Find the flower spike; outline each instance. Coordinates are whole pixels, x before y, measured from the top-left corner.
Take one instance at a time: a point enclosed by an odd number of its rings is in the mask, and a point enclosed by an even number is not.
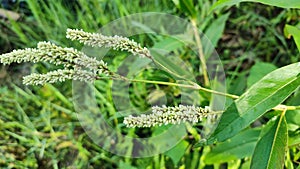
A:
[[[133,116],[131,115],[127,117],[125,117],[123,123],[128,127],[150,127],[158,125],[177,124],[184,122],[196,123],[202,120],[202,118],[207,117],[211,112],[208,107],[202,108],[201,107],[189,106],[181,105],[173,107],[168,107],[164,105],[164,106],[160,107],[156,106],[152,107],[152,114],[147,115],[143,114],[139,116]]]
[[[97,33],[92,33],[84,32],[83,30],[73,29],[67,29],[67,33],[66,37],[72,40],[77,40],[81,43],[94,47],[96,46],[100,47],[111,48],[115,50],[127,51],[128,52],[132,53],[133,55],[137,55],[141,57],[146,57],[152,59],[150,52],[146,47],[141,47],[141,45],[136,42],[125,37],[117,36],[118,35],[112,36],[107,36]]]

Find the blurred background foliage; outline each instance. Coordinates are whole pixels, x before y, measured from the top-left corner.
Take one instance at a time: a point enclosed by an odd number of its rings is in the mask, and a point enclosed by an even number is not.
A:
[[[35,47],[38,41],[51,41],[62,46],[72,46],[80,50],[82,46],[78,43],[65,39],[65,32],[67,28],[76,28],[91,32],[95,32],[104,25],[120,17],[141,12],[162,12],[188,19],[195,19],[200,31],[204,32],[216,49],[223,64],[226,75],[227,91],[233,94],[240,95],[256,81],[276,68],[300,61],[296,42],[290,36],[291,29],[285,29],[286,23],[300,29],[300,10],[294,9],[287,9],[255,3],[244,2],[235,6],[219,8],[211,12],[211,8],[216,1],[196,0],[192,1],[168,0],[139,1],[135,0],[74,0],[70,1],[50,0],[41,1],[31,0],[0,0],[1,11],[0,16],[0,53],[5,53],[17,49],[28,47]],[[271,112],[254,123],[255,129],[250,128],[238,135],[232,141],[218,144],[214,147],[206,146],[199,148],[192,148],[193,144],[201,138],[202,125],[187,126],[188,136],[170,151],[153,157],[132,159],[118,156],[105,151],[90,140],[78,121],[72,102],[72,82],[41,86],[25,86],[21,83],[22,77],[33,71],[44,72],[54,67],[45,63],[34,64],[28,64],[0,66],[0,168],[122,168],[126,169],[145,168],[249,168],[251,153],[258,138],[261,126],[274,116]],[[133,105],[141,110],[148,109],[150,105],[146,102],[155,102],[155,98],[168,94],[168,103],[175,105],[179,102],[177,89],[173,87],[141,84],[135,84],[129,87],[131,92],[130,98]],[[287,119],[289,127],[290,141],[288,153],[286,159],[286,167],[295,168],[299,165],[300,153],[299,122],[300,112],[287,112]],[[99,91],[98,99],[101,111],[110,116],[115,114],[115,107],[111,104],[110,82],[106,81],[96,82],[96,87]],[[200,59],[195,55],[191,55],[188,48],[175,47],[175,53],[190,66],[202,83],[202,74],[199,70]],[[122,119],[115,117],[115,128],[130,136],[141,136],[148,137],[155,133],[155,129],[127,129],[121,125]],[[155,46],[162,48],[171,41],[162,37],[140,36],[134,39],[147,47]],[[169,77],[161,72],[149,69],[138,75],[140,78],[167,81]],[[115,69],[127,55],[111,51],[107,54],[119,56],[103,58]],[[285,102],[291,105],[300,105],[298,91]],[[249,145],[243,146],[239,138],[249,137]],[[209,100],[205,93],[200,93],[207,99],[201,100],[201,105],[208,105]],[[8,17],[7,11],[13,12],[15,17]]]

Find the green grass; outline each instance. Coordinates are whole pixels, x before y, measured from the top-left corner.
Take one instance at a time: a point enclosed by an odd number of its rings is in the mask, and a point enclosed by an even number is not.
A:
[[[198,1],[193,9],[165,0],[146,2],[118,0],[94,0],[88,1],[80,0],[73,4],[69,3],[63,4],[59,0],[47,1],[41,1],[27,0],[28,7],[32,15],[24,16],[18,21],[11,20],[7,21],[1,20],[0,43],[2,47],[0,53],[4,53],[16,48],[34,47],[38,41],[50,41],[63,46],[72,46],[80,49],[81,45],[70,41],[65,38],[65,32],[67,28],[76,28],[91,32],[96,31],[102,26],[120,17],[139,12],[162,12],[176,15],[187,19],[191,16],[197,16],[196,21],[201,31],[207,34],[208,38],[212,38],[224,66],[227,77],[228,92],[240,95],[247,89],[247,78],[251,75],[251,66],[261,62],[267,62],[278,67],[299,61],[299,52],[293,40],[284,38],[283,29],[285,24],[296,25],[299,21],[300,10],[292,9],[284,9],[253,3],[243,3],[238,6],[219,9],[213,13],[208,12],[213,2],[209,1]],[[0,74],[8,74],[2,78],[0,90],[0,168],[154,168],[227,168],[248,167],[250,163],[249,155],[240,159],[234,158],[230,161],[215,160],[213,164],[205,160],[216,147],[212,146],[206,146],[199,148],[192,148],[193,144],[203,138],[203,124],[199,124],[194,127],[187,125],[188,134],[183,141],[170,151],[153,157],[141,158],[133,158],[121,157],[106,151],[93,142],[84,130],[78,119],[72,101],[72,86],[70,82],[40,87],[24,86],[20,83],[22,75],[27,74],[32,71],[44,72],[54,67],[50,65],[42,63],[34,65],[31,69],[28,65],[14,65],[1,70]],[[122,118],[113,102],[113,94],[110,89],[112,81],[98,81],[95,86],[97,88],[96,97],[100,110],[108,119],[114,130],[119,131],[130,137],[149,137],[162,130],[161,128],[143,129],[127,129],[122,124]],[[166,86],[136,83],[129,87],[130,103],[133,108],[142,111],[150,107],[149,100],[153,103],[160,99],[161,93],[166,93],[161,97],[166,97],[168,105],[176,105],[180,103],[178,88]],[[189,69],[196,75],[197,80],[202,81],[202,74],[199,70],[200,59],[187,48],[175,45],[174,54],[179,56],[186,64],[190,65]],[[173,41],[162,36],[145,35],[134,37],[136,41],[152,46],[165,47],[165,44]],[[172,80],[168,75],[156,70],[146,68],[143,73],[136,74],[139,78],[155,80]],[[299,124],[292,114],[287,112],[291,143],[299,143]],[[300,157],[299,145],[290,144],[287,157],[286,166],[298,166]],[[104,57],[115,71],[125,58],[125,54],[111,51],[107,54],[118,57]],[[201,99],[196,104],[209,105],[209,96],[205,93],[200,92]],[[299,92],[297,92],[286,102],[295,105],[299,105]],[[120,149],[125,149],[129,151],[134,148],[132,143],[128,145],[120,145]],[[266,119],[271,118],[266,116],[256,122],[261,126],[266,123]],[[214,23],[218,18],[224,27]],[[187,92],[181,95],[194,96]],[[21,12],[16,7],[14,11]],[[8,82],[13,79],[13,83]],[[119,105],[123,109],[127,109]]]

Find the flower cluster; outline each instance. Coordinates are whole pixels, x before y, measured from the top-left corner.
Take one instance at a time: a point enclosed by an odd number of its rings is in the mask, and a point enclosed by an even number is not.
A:
[[[49,42],[39,42],[36,48],[28,48],[20,50],[15,50],[9,53],[4,54],[0,56],[0,62],[4,64],[10,64],[14,62],[18,63],[25,62],[32,62],[34,63],[43,61],[51,63],[55,65],[64,65],[65,69],[61,70],[52,71],[45,74],[38,74],[34,73],[28,76],[24,76],[23,83],[27,85],[31,84],[36,85],[42,85],[46,83],[50,83],[61,82],[70,79],[84,81],[89,81],[96,80],[99,74],[110,75],[111,73],[108,68],[106,64],[101,59],[100,61],[95,58],[89,57],[83,53],[73,48],[64,48],[56,45]]]
[[[14,50],[9,53],[0,55],[0,62],[4,64],[10,64],[14,62],[18,63],[25,62],[47,62],[56,65],[63,65],[65,69],[61,70],[52,71],[45,74],[38,74],[34,73],[28,76],[24,77],[23,82],[27,85],[31,84],[38,85],[42,85],[46,83],[50,83],[61,82],[70,79],[84,81],[89,81],[96,80],[99,74],[110,76],[115,76],[115,74],[108,69],[107,64],[100,60],[93,58],[89,57],[83,53],[73,48],[65,48],[61,47],[49,42],[39,42],[36,48],[28,48],[20,50]],[[101,34],[93,33],[88,33],[81,30],[68,29],[66,37],[72,40],[80,40],[78,41],[87,45],[103,47],[112,48],[116,50],[127,51],[133,54],[141,57],[145,57],[152,58],[148,49],[133,41],[125,37],[115,36],[105,36]]]
[[[78,69],[60,69],[52,71],[51,71],[45,74],[41,74],[33,73],[23,78],[23,83],[26,85],[31,85],[29,84],[38,85],[43,85],[47,83],[63,82],[64,81],[70,79],[82,81],[92,81],[96,79],[97,79],[97,75],[92,72],[84,70]]]
[[[41,74],[33,73],[23,78],[23,83],[27,85],[33,84],[34,85],[41,85],[48,83],[62,82],[69,79],[84,81],[92,81],[98,79],[100,74],[112,77],[122,77],[122,76],[114,73],[109,70],[106,63],[101,60],[97,60],[96,58],[89,57],[83,53],[73,48],[64,48],[49,42],[39,42],[36,48],[28,48],[20,50],[15,50],[9,53],[0,55],[0,62],[4,64],[10,64],[14,62],[18,63],[25,62],[48,62],[55,65],[63,65],[65,69],[60,69],[49,72],[45,74]],[[180,106],[170,107],[164,106],[160,107],[156,106],[152,107],[152,114],[147,115],[143,114],[139,116],[129,116],[124,118],[124,124],[128,127],[149,127],[157,125],[176,124],[184,122],[196,123],[202,120],[202,118],[216,114],[214,112],[210,111],[208,107],[203,108],[199,107],[179,105]],[[117,36],[106,36],[96,33],[88,33],[81,30],[68,29],[66,37],[72,40],[78,40],[86,45],[110,48],[116,50],[127,51],[135,55],[152,59],[150,52],[147,48],[143,48],[137,43],[125,37]]]
[[[95,58],[89,57],[82,52],[79,51],[73,48],[63,48],[55,45],[49,42],[39,42],[37,46],[42,52],[50,55],[51,59],[55,59],[54,61],[50,61],[50,62],[55,62],[57,63],[65,61],[66,63],[62,64],[66,67],[70,67],[68,66],[75,67],[87,68],[98,74],[103,74],[110,75],[110,70],[109,72],[106,62],[105,64],[103,60],[100,60],[100,61]]]
[[[75,29],[67,29],[67,35],[66,37],[72,40],[77,40],[81,43],[94,47],[96,46],[100,47],[111,48],[115,50],[127,51],[133,54],[133,55],[137,55],[141,57],[146,57],[152,59],[150,52],[146,47],[141,47],[140,44],[136,43],[136,42],[125,37],[117,36],[118,35],[112,36],[105,36],[101,34],[97,33],[91,33],[85,32],[81,30]]]
[[[143,114],[139,116],[133,116],[131,115],[127,117],[125,117],[123,123],[128,127],[150,127],[158,125],[177,124],[184,122],[196,123],[202,120],[203,117],[207,117],[211,112],[208,107],[203,108],[199,107],[192,106],[178,105],[180,106],[170,107],[164,106],[160,107],[156,106],[152,107],[152,114]]]

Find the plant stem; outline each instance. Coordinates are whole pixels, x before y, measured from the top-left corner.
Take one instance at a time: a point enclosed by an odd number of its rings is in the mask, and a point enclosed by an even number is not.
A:
[[[300,106],[287,106],[287,110],[300,110]]]
[[[228,97],[234,99],[238,99],[240,96],[235,95],[221,92],[205,88],[197,84],[198,83],[190,82],[194,85],[176,83],[159,81],[146,80],[140,79],[129,79],[123,76],[116,74],[115,74],[113,79],[118,80],[122,80],[132,82],[138,82],[154,84],[159,84],[164,85],[181,87],[204,91],[210,93]],[[300,110],[300,106],[290,106],[280,104],[280,105],[277,106],[271,109],[279,111],[294,110]]]
[[[277,106],[272,109],[275,110],[282,111],[287,110],[300,110],[300,106],[288,106],[280,104],[280,105]]]
[[[208,76],[207,72],[207,68],[206,61],[203,50],[203,48],[199,33],[197,29],[196,19],[195,21],[195,19],[191,19],[192,27],[193,25],[193,30],[196,42],[198,49],[199,56],[201,64],[201,68],[203,73],[204,81],[204,86],[206,86],[206,87],[210,85]]]
[[[217,91],[205,88],[195,83],[192,83],[195,85],[183,84],[169,82],[157,81],[146,80],[138,79],[129,79],[123,76],[119,76],[120,79],[123,80],[133,82],[138,82],[154,84],[159,84],[163,85],[174,86],[188,88],[196,90],[199,90],[207,92],[214,94],[220,95],[232,98],[233,99],[237,99],[239,96],[234,95]]]

